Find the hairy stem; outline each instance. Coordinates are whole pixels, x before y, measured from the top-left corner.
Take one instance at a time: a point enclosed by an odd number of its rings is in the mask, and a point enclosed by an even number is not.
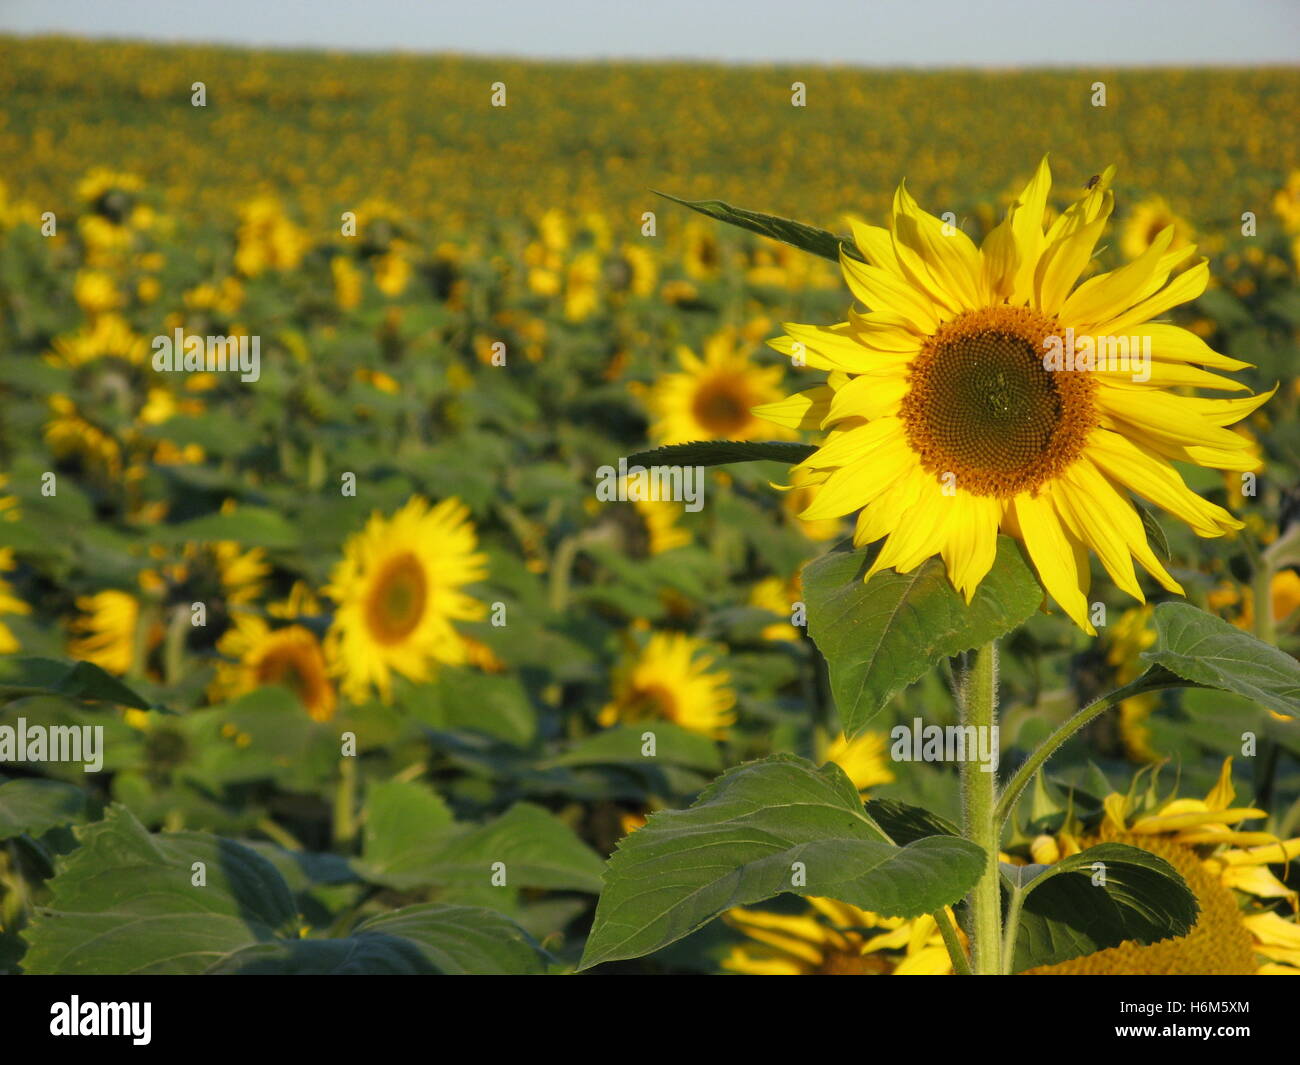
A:
[[[986,867],[968,897],[971,919],[973,970],[978,975],[995,975],[1000,973],[1001,926],[1001,905],[998,863],[1000,824],[995,817],[997,790],[997,772],[986,772],[980,759],[968,758],[961,765],[964,834],[985,852]],[[997,646],[994,640],[977,651],[966,677],[962,708],[963,724],[990,733],[996,722],[997,670]]]

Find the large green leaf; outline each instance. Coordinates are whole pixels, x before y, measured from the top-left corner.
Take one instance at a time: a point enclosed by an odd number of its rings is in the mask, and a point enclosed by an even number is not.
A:
[[[1228,623],[1186,603],[1164,603],[1157,606],[1154,616],[1157,638],[1155,647],[1142,654],[1143,658],[1181,677],[1192,685],[1236,693],[1279,712],[1295,715],[1300,713],[1300,662],[1281,651]]]
[[[440,798],[421,783],[399,781],[372,786],[367,804],[367,828],[361,871],[373,881],[402,889],[428,885],[490,885],[497,862],[504,864],[505,886],[599,892],[601,860],[562,822],[543,808],[519,802],[502,816],[479,826],[454,824]]]
[[[754,442],[718,440],[714,441],[698,441],[663,446],[635,453],[627,458],[627,466],[709,466],[748,461],[774,461],[797,465],[817,450],[815,446],[801,443],[776,441],[768,442]]]
[[[89,803],[86,792],[71,784],[59,781],[40,779],[16,779],[0,783],[0,840],[23,834],[38,836],[57,826],[79,823],[85,819]]]
[[[996,560],[968,606],[953,586],[941,559],[931,558],[906,575],[887,568],[862,581],[871,556],[843,545],[809,564],[803,571],[804,596],[808,609],[808,631],[828,663],[832,689],[846,735],[857,734],[893,695],[919,679],[939,661],[988,642],[1025,621],[1041,604],[1043,592],[1014,540],[1004,536],[998,539]]]
[[[453,816],[439,795],[422,783],[411,781],[393,780],[370,784],[367,795],[363,855],[363,870],[371,879],[402,888],[420,882],[437,852],[453,828]]]
[[[39,908],[22,936],[30,946],[22,962],[25,972],[47,974],[199,973],[235,951],[277,937],[295,938],[296,911],[288,888],[271,863],[242,845],[204,833],[190,832],[151,836],[124,806],[111,806],[104,820],[77,830],[81,846],[59,862],[48,906]],[[205,864],[206,886],[192,886],[194,862]]]
[[[48,906],[40,908],[22,935],[30,946],[21,964],[26,972],[43,974],[346,973],[536,973],[544,970],[545,958],[533,940],[507,917],[475,907],[436,904],[411,906],[366,920],[343,939],[303,939],[298,936],[298,918],[289,888],[272,863],[249,847],[202,832],[150,835],[125,807],[114,805],[102,821],[78,830],[81,846],[59,862]],[[206,885],[193,885],[193,862],[205,863]]]
[[[57,695],[75,699],[110,702],[138,709],[151,709],[151,704],[130,688],[94,664],[83,661],[71,662],[39,657],[7,657],[0,657],[0,702],[33,695]]]
[[[1002,866],[1003,883],[1008,896],[1021,895],[1023,902],[1015,945],[1013,971],[1020,972],[1038,966],[1057,963],[1131,941],[1144,945],[1187,933],[1194,926],[1198,911],[1197,900],[1175,868],[1163,859],[1140,848],[1118,843],[1101,843],[1049,865]],[[1096,862],[1103,866],[1104,881],[1094,875]]]
[[[790,245],[838,263],[841,245],[849,256],[862,259],[851,237],[837,235],[800,222],[776,216],[735,207],[717,200],[687,201],[658,191],[663,197],[714,219]]]
[[[407,975],[430,974],[469,975],[535,975],[545,972],[546,957],[533,939],[505,915],[477,907],[434,903],[409,906],[365,920],[347,938],[282,940],[245,947],[208,969],[211,974],[295,975]]]
[[[653,813],[645,826],[624,839],[609,862],[593,928],[581,966],[646,955],[684,937],[733,906],[754,904],[784,892],[835,898],[885,915],[909,917],[931,912],[962,897],[979,876],[984,860],[976,845],[952,837],[930,837],[899,848],[889,843],[865,813],[858,792],[840,768],[832,763],[820,768],[791,755],[779,755],[732,769],[709,785],[690,809]],[[804,880],[795,881],[796,863],[802,863]]]

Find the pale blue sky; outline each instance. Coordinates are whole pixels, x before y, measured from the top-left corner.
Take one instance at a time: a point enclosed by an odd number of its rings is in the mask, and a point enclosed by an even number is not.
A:
[[[880,66],[1203,65],[1295,64],[1300,56],[1300,0],[789,0],[459,0],[54,0],[0,0],[0,33],[54,33],[279,46],[579,58],[699,58],[757,62],[817,62]]]

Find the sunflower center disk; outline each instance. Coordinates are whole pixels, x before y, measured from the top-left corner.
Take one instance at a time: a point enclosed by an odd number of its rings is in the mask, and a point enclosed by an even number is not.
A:
[[[693,405],[693,411],[699,423],[719,435],[738,432],[751,419],[745,396],[741,394],[735,385],[723,381],[710,384],[699,391]]]
[[[405,553],[391,560],[378,578],[367,603],[367,612],[370,631],[381,643],[398,643],[417,627],[423,616],[428,593],[428,587],[424,569],[413,555]]]
[[[909,373],[909,389],[900,410],[911,445],[924,468],[955,487],[972,494],[1005,497],[1036,489],[1077,458],[1094,422],[1091,398],[1095,384],[1085,372],[1047,370],[1043,363],[1043,338],[1056,332],[1056,323],[1026,308],[1002,307],[970,312],[941,327],[924,345]]]

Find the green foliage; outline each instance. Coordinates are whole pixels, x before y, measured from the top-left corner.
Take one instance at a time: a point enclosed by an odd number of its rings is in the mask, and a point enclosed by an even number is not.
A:
[[[1200,906],[1176,869],[1163,859],[1137,847],[1116,843],[1102,843],[1064,858],[1051,865],[1002,866],[1002,877],[1007,901],[1021,905],[1011,972],[1057,963],[1131,941],[1143,945],[1188,933],[1195,923]]]
[[[1300,714],[1300,664],[1292,657],[1222,620],[1184,603],[1163,603],[1155,611],[1157,642],[1153,649],[1142,654],[1144,659],[1175,674],[1190,686],[1208,687],[1244,696],[1271,709],[1288,714]]]
[[[507,918],[482,908],[433,904],[409,906],[361,922],[350,935],[336,939],[304,939],[290,890],[271,862],[244,845],[204,833],[149,834],[128,810],[114,805],[102,821],[78,830],[81,846],[61,862],[50,884],[51,904],[40,909],[22,936],[29,946],[22,962],[24,972],[96,975],[231,973],[273,974],[424,973],[538,973],[545,963],[535,943]]]
[[[997,559],[968,606],[954,588],[940,559],[931,558],[906,575],[884,569],[865,581],[861,578],[869,566],[869,556],[844,545],[807,566],[802,579],[809,610],[809,632],[828,662],[835,700],[846,735],[859,733],[892,697],[923,676],[942,660],[974,648],[1011,630],[1030,616],[1042,602],[1042,590],[1017,545],[1007,537],[999,537]]]
[[[934,836],[896,847],[865,813],[856,789],[833,762],[820,768],[794,756],[779,755],[732,769],[713,782],[689,809],[655,813],[644,826],[623,841],[609,863],[594,926],[583,957],[583,967],[648,954],[678,940],[730,908],[760,902],[783,892],[835,898],[888,916],[914,917],[958,900],[973,883],[983,865],[979,849],[963,839]]]

